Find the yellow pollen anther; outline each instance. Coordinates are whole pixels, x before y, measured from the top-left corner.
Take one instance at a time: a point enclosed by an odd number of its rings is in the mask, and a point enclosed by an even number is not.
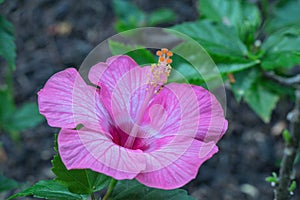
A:
[[[156,54],[158,56],[162,56],[163,55],[162,51],[157,51]]]
[[[148,84],[150,85],[147,87],[154,87],[155,89],[155,93],[157,93],[161,91],[163,87],[164,84],[166,83],[169,76],[172,68],[170,65],[172,63],[172,59],[169,58],[174,54],[166,48],[163,48],[155,53],[157,54],[155,55],[159,56],[158,63],[156,64],[152,64],[150,68],[149,77],[148,75],[149,79]],[[149,88],[146,89],[149,90]]]
[[[166,48],[162,48],[161,50],[163,54],[166,54],[168,51],[168,49]]]
[[[169,58],[174,54],[166,48],[162,48],[162,49],[156,52],[156,55],[160,56],[159,57],[159,63],[164,63],[165,65],[170,64],[172,63],[172,59]]]

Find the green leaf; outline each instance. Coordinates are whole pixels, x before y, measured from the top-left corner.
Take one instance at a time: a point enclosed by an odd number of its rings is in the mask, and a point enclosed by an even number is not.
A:
[[[173,73],[171,70],[171,75],[168,81],[171,82],[177,82],[184,83],[188,82],[192,79],[193,79],[197,78],[202,80],[203,82],[204,80],[199,73],[193,66],[187,63],[179,63],[181,64],[177,64],[175,68],[174,66],[173,72],[175,69],[177,74],[178,73],[180,74],[180,78],[185,78],[183,79],[184,80],[180,79],[172,74]]]
[[[296,52],[279,52],[277,53],[272,53],[268,55],[262,59],[262,67],[267,70],[273,70],[277,68],[287,68],[292,67],[300,63],[300,53]]]
[[[4,2],[4,0],[0,0],[0,4]]]
[[[155,25],[169,22],[173,21],[175,18],[175,14],[172,10],[164,8],[163,8],[156,10],[149,14],[149,16],[147,18],[148,23],[146,23],[150,26],[155,26]]]
[[[239,60],[237,61],[243,60],[243,57],[247,56],[248,52],[247,48],[239,38],[235,30],[222,24],[216,24],[210,21],[204,20],[193,22],[188,22],[172,27],[173,29],[189,36],[193,39],[200,43],[208,52],[208,53],[214,57],[214,61],[217,62],[215,57],[219,57],[224,60]]]
[[[250,88],[245,94],[245,99],[246,101],[249,105],[258,115],[266,124],[270,121],[271,114],[277,103],[280,97],[276,94],[271,92],[261,84],[259,80],[257,80]]]
[[[300,28],[291,27],[291,28],[284,29],[276,32],[269,36],[263,44],[262,47],[263,51],[265,51],[265,54],[262,58],[262,67],[267,70],[271,70],[282,67],[283,68],[287,68],[292,67],[300,63]]]
[[[125,180],[127,181],[119,181],[112,194],[110,198],[110,200],[159,200],[163,199],[166,200],[194,200],[194,198],[188,195],[186,191],[181,189],[171,190],[165,190],[150,188],[145,186],[141,184],[136,181],[129,181]]]
[[[200,85],[203,87],[207,88],[207,84],[209,83],[210,89],[218,87],[223,83],[221,76],[216,66],[207,53],[196,41],[192,41],[188,40],[181,43],[173,48],[171,50],[175,53],[172,57],[173,62],[172,63],[173,71],[172,69],[169,79],[168,77],[168,82],[190,83],[191,84]]]
[[[286,129],[285,129],[282,134],[286,144],[290,144],[291,140],[291,136],[288,130]]]
[[[263,79],[262,81],[261,79],[261,84],[270,91],[277,94],[281,96],[286,96],[292,100],[296,99],[295,98],[295,89],[291,87],[287,87],[280,84],[271,80],[267,79]]]
[[[117,16],[118,20],[116,24],[116,30],[120,32],[139,27],[147,25],[146,24],[146,16],[144,12],[139,9],[139,8],[129,1],[125,0],[113,0],[113,7],[114,11]]]
[[[298,150],[296,157],[294,161],[294,165],[296,165],[300,160],[300,150]]]
[[[115,13],[119,18],[126,19],[131,18],[131,16],[133,16],[137,18],[143,15],[144,15],[140,9],[134,4],[131,2],[127,0],[113,0],[113,8]]]
[[[86,195],[82,195],[71,193],[66,186],[56,181],[52,180],[45,180],[47,181],[42,180],[35,184],[31,187],[8,198],[8,200],[10,200],[18,197],[31,196],[38,198],[50,199],[61,200],[67,200],[65,199],[72,200],[86,200],[87,196]]]
[[[175,14],[172,10],[164,8],[163,8],[156,10],[149,14],[147,14],[140,9],[134,4],[130,1],[126,0],[113,0],[113,5],[114,11],[117,17],[117,21],[115,25],[116,30],[119,32],[125,31],[131,29],[147,26],[153,26],[155,25],[173,21],[175,18]]]
[[[234,73],[235,83],[231,84],[231,88],[237,101],[239,102],[241,99],[250,88],[252,85],[257,79],[260,74],[258,69],[256,68],[251,68],[240,72]]]
[[[66,185],[69,189],[71,192],[79,194],[90,194],[92,193],[100,190],[107,186],[111,178],[107,176],[93,171],[88,169],[83,169],[67,170],[62,161],[59,155],[56,155],[52,161],[53,168],[52,169],[53,173],[57,176],[54,180],[60,181]]]
[[[130,46],[131,45],[126,45],[122,43],[117,41],[109,40],[108,42],[110,50],[111,51],[113,55],[122,55],[134,50],[135,50],[134,47]]]
[[[187,63],[181,63],[177,65],[176,64],[176,68],[174,67],[168,80],[169,83],[173,82],[184,83],[188,83],[190,84],[202,86],[202,87],[207,88],[207,87],[206,83],[213,80],[217,76],[205,77],[208,79],[204,79],[195,68],[191,65]],[[176,74],[175,72],[176,70]]]
[[[261,19],[261,15],[259,9],[255,4],[256,3],[249,3],[245,1],[242,4],[242,15],[240,24],[237,25],[240,37],[244,41],[248,43],[246,44],[253,43],[256,37],[256,32],[257,32],[262,20]]]
[[[212,80],[215,78],[220,77],[220,73],[222,76],[231,73],[245,70],[254,66],[258,64],[260,62],[258,61],[254,61],[246,63],[221,64],[217,64],[219,71],[220,72],[206,76],[206,79],[204,80],[200,73],[195,69],[192,65],[185,62],[176,62],[177,58],[176,59],[176,55],[174,55],[173,64],[174,68],[172,69],[177,71],[175,72],[178,73],[186,79],[184,80],[178,79],[178,77],[173,75],[171,71],[170,82],[188,82],[192,84],[196,84],[199,85]],[[242,91],[240,87],[244,87],[244,89],[249,88],[251,83],[250,81],[254,79],[253,75],[248,73],[247,73],[243,79],[242,81],[240,77],[238,77],[238,80],[237,87],[234,86],[239,92],[244,94],[245,91]],[[248,77],[250,74],[250,80]]]
[[[261,22],[261,18],[259,10],[255,4],[239,1],[241,0],[199,0],[199,4],[198,9],[201,15],[213,21],[220,22],[228,26],[235,27],[241,37],[242,40],[244,40],[250,35],[253,42],[255,32]]]
[[[108,41],[109,47],[113,55],[120,55],[125,54],[129,56],[133,59],[140,65],[152,63],[156,63],[157,61],[153,54],[142,46],[138,46],[126,45],[117,41],[110,40]]]
[[[201,15],[203,15],[207,18],[212,20],[215,21],[223,22],[223,23],[231,25],[235,25],[239,22],[242,15],[242,11],[241,6],[239,1],[233,0],[213,0],[215,1],[207,0],[200,0],[199,3],[198,9]]]
[[[39,114],[38,107],[36,103],[25,103],[22,107],[16,110],[6,122],[5,127],[6,130],[13,131],[19,131],[34,127],[44,121],[44,117],[43,116]]]
[[[267,29],[269,32],[273,32],[278,30],[282,28],[291,27],[300,27],[300,11],[299,13],[300,1],[289,1],[285,4],[276,8],[275,7],[274,14],[269,16],[269,17],[267,25]]]
[[[204,82],[206,81],[202,78],[201,73],[198,69],[197,71],[187,60],[184,60],[189,58],[187,58],[183,59],[182,57],[176,54],[175,53],[172,57],[173,62],[172,63],[172,68],[170,76],[168,79],[168,82],[190,83],[191,83],[191,80],[195,80],[196,79],[202,82]],[[181,45],[174,48],[175,50],[179,48],[182,48],[181,52],[182,51],[186,52],[187,49],[192,49],[192,47],[186,43],[181,44]]]
[[[245,70],[246,69],[250,68],[260,63],[259,59],[254,61],[250,61],[246,63],[234,63],[222,64],[222,63],[217,65],[219,69],[220,73],[224,74],[227,73],[231,73]]]
[[[0,101],[1,99],[0,108],[0,126],[1,126],[5,125],[5,121],[10,117],[11,117],[15,110],[14,102],[12,96],[7,88],[4,89],[0,88]]]
[[[13,25],[9,22],[2,16],[0,14],[0,56],[4,56],[3,57],[10,66],[13,71],[15,68],[16,48],[14,41],[14,30]]]
[[[263,44],[262,47],[263,50],[270,52],[289,51],[300,50],[299,44],[300,40],[300,27],[288,27],[290,28],[283,29],[274,33],[270,35],[269,36]]]
[[[0,193],[4,191],[11,190],[16,188],[20,185],[17,182],[4,176],[0,174]]]

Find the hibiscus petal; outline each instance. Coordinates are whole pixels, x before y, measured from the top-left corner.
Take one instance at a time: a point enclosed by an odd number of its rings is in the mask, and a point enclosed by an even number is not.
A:
[[[144,116],[143,120],[143,124],[149,123],[149,126],[154,126],[156,130],[159,126],[160,127],[155,136],[155,138],[159,138],[167,136],[175,136],[179,135],[186,136],[191,138],[195,138],[199,124],[200,115],[199,114],[199,107],[196,95],[189,84],[177,84],[173,83],[165,86],[153,99],[147,109]],[[152,112],[153,109],[157,109],[160,105],[160,112]],[[163,113],[163,115],[158,115],[159,113]],[[159,119],[165,120],[161,122]]]
[[[149,106],[144,119],[144,123],[151,122],[148,124],[157,123],[154,118],[161,118],[155,112],[151,112],[152,107],[160,105],[164,110],[164,114],[166,118],[162,127],[156,134],[150,138],[145,138],[141,140],[139,146],[144,150],[147,160],[147,169],[137,176],[137,180],[148,186],[167,189],[172,189],[180,187],[184,185],[196,176],[199,168],[203,162],[210,158],[213,154],[217,152],[217,147],[215,144],[225,132],[227,128],[227,121],[225,120],[222,108],[214,96],[206,90],[200,87],[192,86],[185,84],[180,84],[172,83],[164,87],[161,91],[153,100]]]
[[[166,189],[173,189],[181,187],[196,177],[199,168],[203,163],[214,155],[218,150],[217,146],[213,142],[207,143],[197,140],[192,140],[189,138],[181,137],[174,139],[173,137],[173,141],[163,148],[158,150],[150,153],[145,153],[147,160],[147,165],[146,170],[139,174],[136,179],[143,184],[150,187]]]
[[[111,116],[113,117],[115,124],[125,132],[130,133],[134,124],[139,125],[139,121],[151,99],[152,93],[147,91],[148,79],[147,75],[149,74],[149,69],[145,67],[141,68],[137,67],[129,71],[125,74],[123,76],[118,82],[112,93],[110,105],[109,105],[111,112]]]
[[[206,142],[212,141],[217,142],[225,132],[227,128],[227,122],[224,117],[224,113],[222,107],[213,94],[201,87],[184,84],[171,83],[165,86],[158,95],[154,97],[145,113],[143,120],[144,127],[152,126],[150,127],[160,128],[156,133],[155,138],[162,138],[160,137],[179,135],[188,136]],[[160,106],[160,112],[151,112],[152,109],[157,107]],[[150,139],[147,144],[151,141]]]
[[[148,137],[149,133],[150,136],[153,128],[157,128],[153,126],[151,127],[140,129],[140,125],[141,119],[155,92],[149,88],[149,81],[150,67],[136,67],[136,64],[127,64],[128,68],[124,67],[125,70],[118,74],[118,72],[113,72],[116,74],[112,74],[114,67],[119,61],[123,59],[129,62],[132,60],[126,56],[121,56],[114,59],[114,61],[108,60],[112,65],[108,65],[108,69],[101,73],[106,74],[102,76],[108,76],[108,78],[113,76],[118,77],[107,82],[103,81],[106,77],[105,78],[101,77],[99,83],[97,84],[101,86],[101,97],[104,101],[105,106],[110,113],[113,119],[115,126],[121,129],[125,133],[129,135],[132,133],[132,138],[141,137]],[[151,111],[158,114],[157,112],[162,110],[158,107],[150,109]],[[127,144],[122,144],[130,148],[133,146],[129,143]],[[132,131],[135,125],[139,131]],[[162,117],[155,124],[160,124]],[[95,71],[97,67],[100,68],[103,66],[94,66]],[[92,74],[89,79],[93,79]],[[162,116],[163,118],[163,109],[162,111]],[[119,68],[116,65],[115,68]],[[97,72],[92,72],[94,74]]]
[[[91,68],[89,74],[89,78],[91,82],[101,87],[100,94],[104,104],[109,111],[111,111],[112,101],[112,95],[115,89],[120,85],[119,83],[122,78],[124,81],[124,76],[126,76],[125,81],[127,85],[134,81],[134,77],[130,76],[133,73],[129,72],[134,69],[141,69],[138,65],[133,59],[128,56],[122,55],[117,55],[119,56],[114,56],[107,59],[106,63],[99,63]],[[111,113],[112,117],[114,115]]]
[[[199,113],[200,116],[199,127],[196,137],[198,139],[207,142],[213,141],[216,142],[223,136],[226,131],[228,127],[228,123],[224,116],[224,112],[222,106],[213,94],[201,87],[197,86],[193,86],[193,89],[198,99],[198,102],[200,106]]]
[[[100,81],[101,84],[101,80],[102,76],[103,76],[105,80],[106,78],[104,77],[108,75],[103,74],[106,71],[106,74],[107,73],[111,73],[110,71],[113,70],[117,70],[115,69],[110,69],[112,66],[109,65],[114,61],[120,57],[120,55],[116,55],[118,56],[113,56],[108,58],[104,64],[104,62],[100,62],[93,66],[91,68],[88,75],[89,80],[93,83],[93,84],[98,85]],[[123,66],[123,69],[120,70],[123,70],[130,70],[132,66],[129,66],[129,68]],[[122,75],[120,71],[119,75]],[[110,66],[111,67],[109,69],[108,66]],[[126,57],[127,59],[127,56],[123,56]]]
[[[107,92],[111,95],[117,83],[126,73],[134,68],[139,67],[137,63],[131,58],[129,56],[119,55],[118,56],[114,56],[107,59],[106,63],[101,63],[101,62],[97,64],[90,69],[89,76],[90,81],[95,84],[100,86],[101,87],[105,86],[105,89],[109,91]]]
[[[87,127],[97,130],[108,130],[110,119],[109,115],[102,105],[98,93],[95,88],[87,85],[76,70],[73,68],[69,68],[54,75],[48,80],[43,89],[38,92],[38,101],[40,113],[45,116],[50,126],[65,128],[75,128],[78,124],[82,124]]]
[[[91,68],[88,74],[88,77],[91,82],[96,85],[98,85],[99,81],[99,80],[101,77],[103,73],[106,69],[107,68],[107,64],[102,62],[100,62],[98,63],[92,67]]]
[[[133,150],[124,148],[113,143],[112,139],[103,134],[89,130],[85,129],[81,130],[76,130],[62,129],[58,136],[58,145],[61,158],[67,169],[85,169],[87,168],[97,172],[105,174],[114,178],[118,180],[127,179],[131,179],[135,177],[139,172],[145,169],[145,157],[141,150]]]

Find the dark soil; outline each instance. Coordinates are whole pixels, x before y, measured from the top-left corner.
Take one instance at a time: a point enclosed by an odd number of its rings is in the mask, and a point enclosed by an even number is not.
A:
[[[66,0],[7,0],[0,8],[0,12],[6,16],[15,26],[17,50],[17,69],[15,73],[15,97],[18,105],[28,101],[37,101],[36,93],[44,84],[51,75],[68,67],[79,67],[86,56],[97,44],[116,33],[114,29],[115,16],[112,10],[112,3],[108,0],[80,0],[76,1]],[[282,139],[279,135],[280,130],[286,126],[285,116],[292,107],[288,99],[282,100],[274,113],[270,124],[264,124],[245,103],[239,104],[235,101],[232,94],[227,90],[227,118],[229,122],[229,129],[223,139],[219,142],[220,152],[201,167],[198,178],[184,187],[197,199],[206,200],[230,200],[237,199],[241,200],[264,199],[269,200],[273,199],[272,187],[264,179],[278,169],[283,147]],[[0,137],[4,147],[0,161],[1,170],[5,175],[18,181],[29,185],[42,179],[50,179],[54,177],[51,171],[51,160],[54,153],[53,147],[54,135],[59,130],[50,127],[45,123],[35,128],[21,133],[21,140],[19,144],[15,144],[6,133],[1,133]],[[196,1],[185,0],[176,2],[171,0],[153,2],[142,0],[136,0],[137,5],[147,11],[162,7],[172,8],[177,14],[176,23],[195,20],[197,18]],[[54,28],[62,22],[72,25],[71,33],[62,34]],[[298,189],[294,199],[300,198]],[[299,176],[300,167],[298,163],[298,183],[300,182]],[[6,193],[7,197],[12,193]]]

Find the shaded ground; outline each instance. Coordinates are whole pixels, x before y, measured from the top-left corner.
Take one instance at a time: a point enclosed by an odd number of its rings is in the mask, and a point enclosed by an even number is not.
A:
[[[25,101],[36,101],[36,92],[41,88],[48,78],[56,72],[71,66],[78,67],[90,50],[103,40],[115,33],[113,26],[115,19],[110,1],[87,0],[75,1],[67,0],[61,1],[55,0],[30,0],[26,1],[14,0],[8,0],[0,7],[0,11],[16,26],[16,41],[18,50],[17,67],[15,74],[15,84],[16,100],[19,105]],[[285,116],[291,107],[286,100],[282,101],[273,116],[271,125],[265,125],[258,118],[244,103],[238,105],[228,91],[228,106],[227,117],[229,121],[229,130],[219,144],[221,151],[201,167],[198,178],[185,187],[195,197],[202,200],[207,199],[211,200],[218,199],[230,200],[235,199],[272,199],[272,188],[264,181],[265,177],[270,175],[272,171],[276,172],[282,149],[281,137],[276,134],[276,127],[284,126]],[[50,127],[45,123],[36,128],[22,133],[21,144],[14,144],[7,135],[1,133],[1,137],[7,157],[0,159],[0,165],[4,174],[21,182],[27,182],[31,184],[41,179],[49,179],[53,177],[51,170],[51,160],[54,153],[53,148],[54,135],[59,130]],[[154,3],[140,0],[136,3],[147,11],[160,7],[168,7],[173,9],[178,15],[175,23],[197,19],[197,14],[195,7],[195,1],[158,1]],[[56,25],[62,22],[66,22],[72,25],[72,29],[69,34],[61,35],[55,32]]]

